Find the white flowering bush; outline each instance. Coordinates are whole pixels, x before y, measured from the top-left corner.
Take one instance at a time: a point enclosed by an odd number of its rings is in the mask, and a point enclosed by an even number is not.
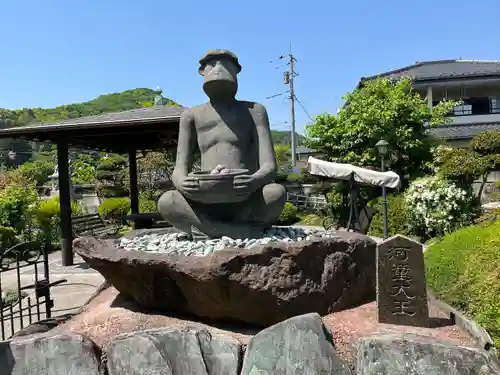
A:
[[[438,176],[431,176],[418,179],[411,183],[405,194],[405,201],[406,205],[408,222],[411,232],[423,237],[429,238],[442,235],[457,229],[463,226],[471,223],[476,214],[476,206],[474,197],[468,192],[458,187],[453,183],[443,179]]]

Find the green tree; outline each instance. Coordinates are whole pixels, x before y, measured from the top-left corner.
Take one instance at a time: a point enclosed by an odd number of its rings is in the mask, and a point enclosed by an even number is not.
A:
[[[97,189],[98,195],[105,198],[114,197],[124,197],[128,195],[128,190],[126,186],[126,181],[127,167],[128,163],[126,158],[121,155],[115,154],[110,154],[102,158],[96,169]]]
[[[289,145],[285,144],[275,144],[274,147],[276,158],[278,174],[282,175],[286,175],[290,170],[291,165],[290,162],[290,155],[291,149]]]
[[[17,169],[11,171],[11,174],[15,176],[17,175],[21,178],[23,178],[39,186],[43,185],[49,181],[49,176],[54,172],[55,162],[51,161],[41,160],[37,160],[33,161],[30,161],[23,164]]]
[[[169,183],[171,179],[171,174],[173,171],[175,164],[175,149],[170,149],[170,150],[159,152],[149,152],[142,156],[139,156],[137,162],[138,187],[141,198],[148,200],[156,201],[166,188],[170,187]],[[127,169],[124,183],[127,189],[129,189],[129,174]]]
[[[82,160],[76,159],[78,160],[73,161],[72,182],[73,184],[78,185],[93,184],[96,179],[96,170],[93,164],[86,160]]]
[[[482,182],[481,186],[478,192],[478,197],[480,197],[490,172],[500,170],[500,131],[487,131],[474,136],[469,148],[453,148],[441,145],[434,150],[434,156],[433,165],[435,172],[439,174],[444,178],[453,181],[463,189],[467,190],[471,190],[473,182],[479,180]]]
[[[346,103],[337,115],[325,114],[318,116],[312,125],[306,126],[307,146],[325,154],[331,160],[350,163],[360,166],[377,168],[380,164],[375,146],[378,140],[383,139],[390,143],[391,153],[388,161],[390,169],[402,176],[412,176],[419,175],[426,162],[432,160],[431,146],[433,140],[426,135],[427,125],[433,126],[448,123],[447,115],[456,102],[442,102],[431,111],[428,107],[427,101],[411,88],[411,79],[405,77],[396,81],[381,78],[364,83],[362,87],[346,94],[344,98]]]

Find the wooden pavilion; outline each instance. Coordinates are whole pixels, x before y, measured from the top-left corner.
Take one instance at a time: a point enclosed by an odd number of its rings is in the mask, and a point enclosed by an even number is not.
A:
[[[128,154],[129,159],[131,212],[139,214],[139,206],[137,176],[137,163],[136,154],[140,151],[164,150],[171,147],[176,147],[180,116],[186,108],[163,105],[155,100],[155,106],[114,113],[107,113],[98,115],[48,123],[35,124],[4,129],[0,130],[0,138],[22,138],[32,141],[49,141],[57,145],[57,159],[59,175],[60,213],[62,260],[62,266],[73,265],[73,252],[72,243],[73,237],[71,216],[69,162],[69,147],[93,149],[116,153]]]

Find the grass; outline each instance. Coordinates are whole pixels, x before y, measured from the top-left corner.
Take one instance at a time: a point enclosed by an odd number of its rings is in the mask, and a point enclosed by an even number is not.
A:
[[[125,235],[129,233],[131,230],[132,232],[132,226],[124,226],[121,228],[120,229],[118,233],[120,235]]]
[[[309,213],[300,213],[299,216],[300,220],[297,224],[301,225],[316,226],[321,226],[323,221],[324,217],[320,215]]]

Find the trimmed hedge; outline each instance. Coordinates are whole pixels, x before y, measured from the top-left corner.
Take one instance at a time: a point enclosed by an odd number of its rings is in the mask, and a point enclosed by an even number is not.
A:
[[[35,215],[36,222],[41,230],[39,239],[46,243],[50,246],[58,244],[60,240],[60,196],[55,196],[51,198],[40,202]],[[83,215],[83,210],[76,201],[71,201],[71,210],[73,216]]]
[[[130,199],[125,197],[120,198],[116,197],[114,198],[108,198],[103,201],[99,207],[99,213],[102,218],[107,220],[111,220],[118,221],[124,216],[131,213],[131,208]],[[157,202],[153,200],[144,199],[140,198],[139,201],[139,212],[144,213],[157,212]]]
[[[426,276],[428,284],[444,301],[461,310],[476,320],[479,324],[485,328],[492,337],[496,346],[500,348],[500,221],[489,225],[473,226],[467,227],[445,236],[438,242],[430,246],[425,253]]]
[[[108,198],[104,200],[98,208],[98,212],[101,217],[106,220],[116,221],[114,222],[121,221],[122,217],[126,216],[130,209],[130,202],[129,198],[121,197],[120,198],[116,197],[117,198]]]
[[[282,225],[287,225],[292,224],[298,221],[298,208],[291,203],[290,202],[286,202],[282,212],[278,220],[278,223]]]

